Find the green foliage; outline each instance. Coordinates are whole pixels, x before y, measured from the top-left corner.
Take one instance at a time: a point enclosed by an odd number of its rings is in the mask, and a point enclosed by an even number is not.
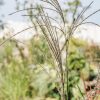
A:
[[[27,43],[24,47],[19,45],[19,44],[12,41],[9,42],[2,47],[1,50],[2,53],[0,55],[1,62],[0,63],[0,99],[3,100],[17,100],[21,99],[25,100],[27,98],[32,99],[30,98],[41,97],[45,97],[46,94],[54,88],[55,88],[55,85],[53,85],[49,87],[49,85],[50,83],[51,85],[55,78],[56,77],[52,76],[54,72],[53,71],[52,75],[48,75],[48,71],[47,73],[46,70],[52,71],[52,67],[47,65],[50,65],[50,60],[52,61],[50,58],[49,60],[46,58],[51,56],[48,50],[49,50],[46,43],[44,39],[40,38],[37,42],[37,38],[33,39],[28,43],[28,46]],[[23,51],[26,47],[29,51],[29,53],[28,58],[30,55],[30,59],[27,59],[27,57],[25,57],[25,53]],[[46,53],[45,56],[40,57],[45,53]],[[41,67],[42,66],[44,67]],[[46,66],[46,69],[45,68]]]
[[[6,44],[1,48],[0,61],[0,99],[3,100],[15,100],[24,99],[24,100],[28,98],[29,100],[33,98],[39,97],[43,98],[48,97],[55,98],[59,99],[59,93],[56,87],[57,87],[56,80],[56,73],[53,68],[54,64],[47,44],[44,38],[42,37],[36,37],[32,39],[26,44],[27,45],[21,46],[17,43],[11,41]],[[72,100],[75,96],[75,98],[82,97],[77,87],[77,91],[78,97],[76,95],[74,92],[72,92],[77,86],[78,84],[80,87],[81,78],[82,76],[89,77],[89,73],[90,71],[88,67],[89,67],[85,57],[86,57],[86,49],[83,49],[88,46],[84,44],[87,44],[83,41],[78,40],[73,38],[70,42],[69,53],[68,57],[69,75],[69,95]],[[29,53],[28,58],[26,57],[24,52],[22,52],[26,47]],[[25,62],[25,63],[23,62],[24,60]],[[87,69],[87,74],[86,72]],[[83,89],[82,92],[83,94]],[[15,55],[16,54],[16,58]]]
[[[68,79],[69,83],[68,87],[69,85],[69,97],[71,100],[75,99],[76,96],[76,99],[80,97],[82,98],[82,97],[79,91],[78,90],[77,85],[79,85],[82,77],[81,78],[81,74],[84,68],[85,69],[87,66],[88,62],[86,61],[84,48],[85,44],[85,42],[74,38],[72,38],[70,42],[69,47],[68,60],[67,58],[69,72]],[[76,94],[72,91],[75,89],[77,90],[77,94],[79,94],[77,98]],[[82,92],[83,94],[83,89]]]
[[[29,71],[24,69],[23,71],[20,67],[18,71],[18,67],[17,70],[17,71],[13,69],[12,67],[13,67],[17,65],[11,66],[13,65],[10,66],[10,65],[7,67],[11,67],[11,68],[6,69],[5,73],[0,73],[0,80],[1,78],[0,85],[0,99],[3,100],[15,100],[24,99],[26,94],[26,92],[28,89],[30,78],[27,72]]]
[[[48,45],[46,41],[43,36],[38,36],[40,37],[34,38],[32,39],[29,46],[30,53],[32,57],[32,62],[35,64],[43,64],[47,63],[51,65],[51,64],[54,65],[53,62],[53,60],[52,60],[50,51],[48,47]],[[48,60],[48,58],[49,58],[49,59]]]

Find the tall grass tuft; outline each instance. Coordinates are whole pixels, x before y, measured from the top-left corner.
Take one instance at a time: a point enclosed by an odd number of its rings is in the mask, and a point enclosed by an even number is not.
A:
[[[10,14],[10,15],[23,11],[33,10],[34,11],[36,10],[38,12],[34,14],[34,12],[32,14],[22,15],[25,16],[29,16],[29,19],[31,16],[31,20],[32,24],[34,21],[36,27],[38,28],[38,32],[40,29],[45,38],[48,44],[48,46],[52,55],[52,59],[54,60],[55,65],[54,70],[56,70],[57,74],[58,84],[57,88],[60,94],[61,100],[70,100],[69,95],[69,74],[70,72],[68,68],[68,63],[67,61],[69,53],[69,42],[72,37],[72,36],[79,26],[80,26],[84,24],[92,24],[97,26],[100,27],[99,25],[93,22],[89,22],[86,20],[98,12],[100,12],[100,9],[99,9],[87,16],[82,19],[82,18],[85,13],[90,7],[93,3],[92,1],[89,5],[82,9],[82,10],[79,15],[76,14],[78,10],[78,6],[76,3],[76,8],[74,12],[73,11],[72,20],[69,26],[70,27],[66,27],[66,17],[64,15],[63,10],[58,0],[39,0],[46,4],[51,6],[49,7],[47,7],[39,5],[38,6],[34,8],[30,8],[19,10],[15,12]],[[4,44],[6,42],[12,38],[16,35],[20,34],[22,32],[27,30],[31,28],[35,28],[32,26],[30,27],[25,29],[20,32],[17,33],[10,37],[0,44],[0,46]],[[57,16],[59,16],[60,23],[58,23],[57,19],[52,16],[50,16],[49,11],[53,11],[52,12],[57,14]],[[64,45],[63,43],[61,47],[60,45],[60,42],[61,36],[64,37]],[[63,62],[63,52],[64,52],[66,56]],[[53,21],[57,22],[56,23],[56,25],[53,24]],[[66,63],[66,66],[64,66],[64,63]],[[65,61],[67,62],[64,62]]]

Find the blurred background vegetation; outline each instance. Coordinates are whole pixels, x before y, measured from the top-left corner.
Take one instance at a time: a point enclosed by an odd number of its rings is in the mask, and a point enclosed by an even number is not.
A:
[[[0,100],[45,100],[51,98],[50,100],[58,100],[59,98],[59,93],[56,87],[57,86],[56,81],[56,73],[54,69],[53,68],[54,65],[52,60],[51,57],[47,43],[43,37],[39,37],[35,37],[33,38],[25,44],[23,44],[16,42],[12,40],[3,45],[0,50],[0,96]],[[86,81],[92,81],[96,76],[98,72],[97,71],[96,64],[98,64],[98,61],[94,63],[93,62],[94,59],[98,59],[100,56],[98,55],[100,48],[97,46],[93,44],[92,46],[88,44],[84,41],[73,38],[70,42],[69,55],[68,59],[69,71],[70,71],[69,76],[69,82],[70,92],[69,90],[71,100],[77,100],[77,98],[81,98],[79,99],[81,100],[82,96],[78,87],[80,87],[83,94],[84,92],[84,87],[82,78]],[[92,52],[91,50],[92,47]]]

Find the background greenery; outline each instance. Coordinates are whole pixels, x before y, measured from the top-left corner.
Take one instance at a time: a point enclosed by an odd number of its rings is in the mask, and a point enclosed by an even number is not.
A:
[[[33,38],[25,44],[23,44],[16,42],[12,40],[8,42],[3,46],[1,47],[0,52],[1,50],[0,57],[0,100],[32,100],[30,99],[40,100],[48,98],[54,98],[58,100],[59,98],[59,93],[56,87],[57,86],[56,81],[56,73],[52,66],[54,66],[54,64],[51,58],[51,53],[50,55],[49,49],[45,40],[42,36],[38,36]],[[82,95],[81,95],[79,90],[78,87],[80,87],[83,94],[84,94],[84,86],[82,82],[83,77],[84,79],[85,80],[89,80],[89,79],[97,74],[95,71],[96,71],[96,67],[94,65],[95,63],[88,61],[89,58],[91,54],[91,59],[97,58],[99,58],[98,52],[99,54],[99,47],[95,45],[90,45],[83,41],[78,39],[72,38],[70,42],[69,53],[68,62],[70,74],[69,72],[69,85],[70,89],[69,92],[71,100],[75,100],[78,98],[82,99]],[[92,47],[92,51],[90,53],[89,49],[90,51]],[[97,53],[98,56],[97,56],[96,56]],[[92,75],[91,73],[92,71]]]

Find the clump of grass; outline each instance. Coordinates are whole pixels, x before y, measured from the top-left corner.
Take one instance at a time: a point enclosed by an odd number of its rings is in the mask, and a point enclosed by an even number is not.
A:
[[[72,36],[79,26],[83,25],[84,24],[92,24],[97,26],[100,27],[99,25],[93,22],[89,22],[86,20],[95,14],[100,11],[100,9],[97,10],[86,17],[82,19],[82,17],[89,8],[93,3],[92,1],[87,7],[83,8],[83,9],[80,13],[75,19],[75,17],[77,10],[78,5],[76,5],[76,9],[73,14],[72,21],[72,22],[69,27],[67,31],[66,28],[66,19],[63,13],[62,6],[61,8],[60,4],[58,0],[39,0],[45,3],[50,5],[51,7],[52,8],[42,7],[41,5],[37,7],[33,8],[29,8],[20,10],[10,14],[11,15],[16,13],[19,12],[27,10],[37,10],[37,12],[36,14],[32,14],[24,15],[22,16],[27,16],[32,17],[31,20],[32,24],[33,22],[35,23],[35,27],[37,27],[40,29],[44,36],[48,44],[48,46],[50,50],[52,55],[52,59],[54,59],[55,64],[54,71],[55,69],[57,73],[57,77],[59,81],[58,84],[59,84],[58,87],[57,87],[60,94],[61,100],[69,100],[69,86],[68,88],[69,80],[69,72],[70,74],[68,67],[67,61],[68,57],[68,54],[69,42],[72,37]],[[50,16],[49,15],[47,9],[54,12],[54,13],[56,12],[59,17],[60,15],[60,20],[62,25],[59,25],[56,19]],[[0,44],[0,46],[2,45],[9,40],[20,33],[29,29],[34,28],[33,26],[31,26],[17,33],[10,37]],[[66,67],[64,67],[62,57],[63,50],[65,52],[66,56],[65,60],[66,62]],[[64,43],[61,48],[60,46],[60,39],[59,34],[60,34],[64,37]],[[53,25],[52,20],[57,22],[57,26]],[[58,32],[60,31],[60,33]],[[67,83],[67,87],[66,85]]]

